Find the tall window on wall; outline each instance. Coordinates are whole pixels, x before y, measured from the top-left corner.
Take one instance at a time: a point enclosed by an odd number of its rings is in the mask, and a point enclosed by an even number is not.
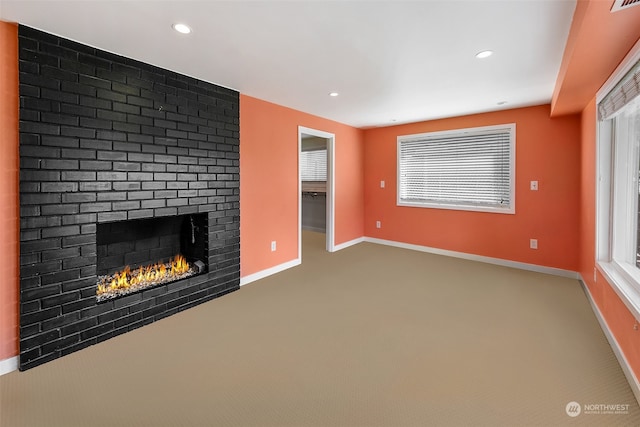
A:
[[[626,304],[636,315],[640,315],[640,232],[639,222],[640,214],[639,202],[640,154],[640,49],[636,49],[637,53],[631,61],[627,72],[621,71],[622,77],[610,81],[605,87],[613,86],[598,103],[598,161],[597,216],[597,253],[598,265]]]
[[[302,151],[300,154],[300,172],[302,181],[327,181],[327,149],[320,149],[322,150],[306,151]]]
[[[515,213],[515,124],[502,125],[402,136],[398,137],[398,205],[407,206],[506,213]]]

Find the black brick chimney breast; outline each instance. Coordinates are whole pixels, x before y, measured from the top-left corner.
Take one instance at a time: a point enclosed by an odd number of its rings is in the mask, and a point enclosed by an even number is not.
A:
[[[25,370],[131,330],[238,289],[240,276],[239,227],[239,94],[235,91],[64,39],[24,26],[19,26],[21,267],[20,274],[20,370]],[[97,225],[110,222],[193,214],[207,215],[207,273],[96,304],[97,259],[96,242]]]

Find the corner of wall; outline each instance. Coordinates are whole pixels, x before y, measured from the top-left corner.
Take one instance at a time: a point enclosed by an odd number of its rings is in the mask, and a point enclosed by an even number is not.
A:
[[[19,351],[19,336],[18,317],[19,295],[19,133],[19,115],[18,111],[19,99],[18,72],[18,25],[0,21],[0,127],[2,131],[0,143],[0,257],[6,265],[10,266],[5,272],[5,276],[0,283],[0,361],[16,356]]]

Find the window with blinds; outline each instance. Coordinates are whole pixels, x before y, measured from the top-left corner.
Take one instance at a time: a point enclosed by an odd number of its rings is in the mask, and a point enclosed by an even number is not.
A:
[[[322,150],[304,151],[300,152],[300,172],[302,181],[327,181],[327,149]]]
[[[515,124],[503,125],[403,136],[398,137],[398,205],[450,209],[486,211],[504,213],[515,213]]]
[[[640,94],[640,61],[638,61],[626,74],[610,92],[598,103],[598,117],[600,121],[611,119],[617,114]]]
[[[597,162],[596,223],[597,246],[596,253],[599,268],[630,309],[638,316],[640,312],[640,105],[640,41],[623,62],[623,68],[606,82],[601,92],[611,88],[598,102]],[[598,99],[604,94],[598,93]]]

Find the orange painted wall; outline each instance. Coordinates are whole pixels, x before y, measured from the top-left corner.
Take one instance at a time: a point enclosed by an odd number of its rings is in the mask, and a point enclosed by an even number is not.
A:
[[[0,282],[0,361],[17,355],[19,351],[18,336],[19,279],[19,160],[18,107],[19,103],[18,84],[18,42],[16,25],[0,22],[0,257],[3,261],[3,276]]]
[[[582,214],[580,228],[581,242],[580,273],[591,294],[627,359],[637,378],[640,378],[640,331],[633,330],[636,320],[617,294],[599,271],[594,281],[596,229],[596,140],[596,103],[594,98],[582,112],[582,150],[581,160],[582,164],[581,185],[581,210]]]
[[[244,277],[298,258],[298,255],[298,126],[302,126],[335,134],[335,244],[343,243],[363,236],[363,131],[332,121],[247,96],[240,95],[240,142],[241,276]],[[269,243],[277,240],[277,252],[271,252]]]
[[[640,7],[633,7],[613,13],[609,12],[614,0],[578,0],[555,88],[552,101],[552,116],[573,113],[580,113],[606,80],[616,66],[635,43],[640,35]]]
[[[550,120],[550,106],[546,105],[375,129],[365,131],[365,236],[484,256],[576,271],[578,266],[579,169],[580,116],[574,115]],[[396,206],[396,162],[397,136],[462,128],[496,125],[516,122],[516,215],[408,207]],[[538,238],[539,250],[529,250],[529,238]],[[539,191],[529,191],[530,180],[539,180]],[[383,221],[380,229],[374,228],[377,220]],[[384,189],[378,185],[382,179],[387,183]]]

